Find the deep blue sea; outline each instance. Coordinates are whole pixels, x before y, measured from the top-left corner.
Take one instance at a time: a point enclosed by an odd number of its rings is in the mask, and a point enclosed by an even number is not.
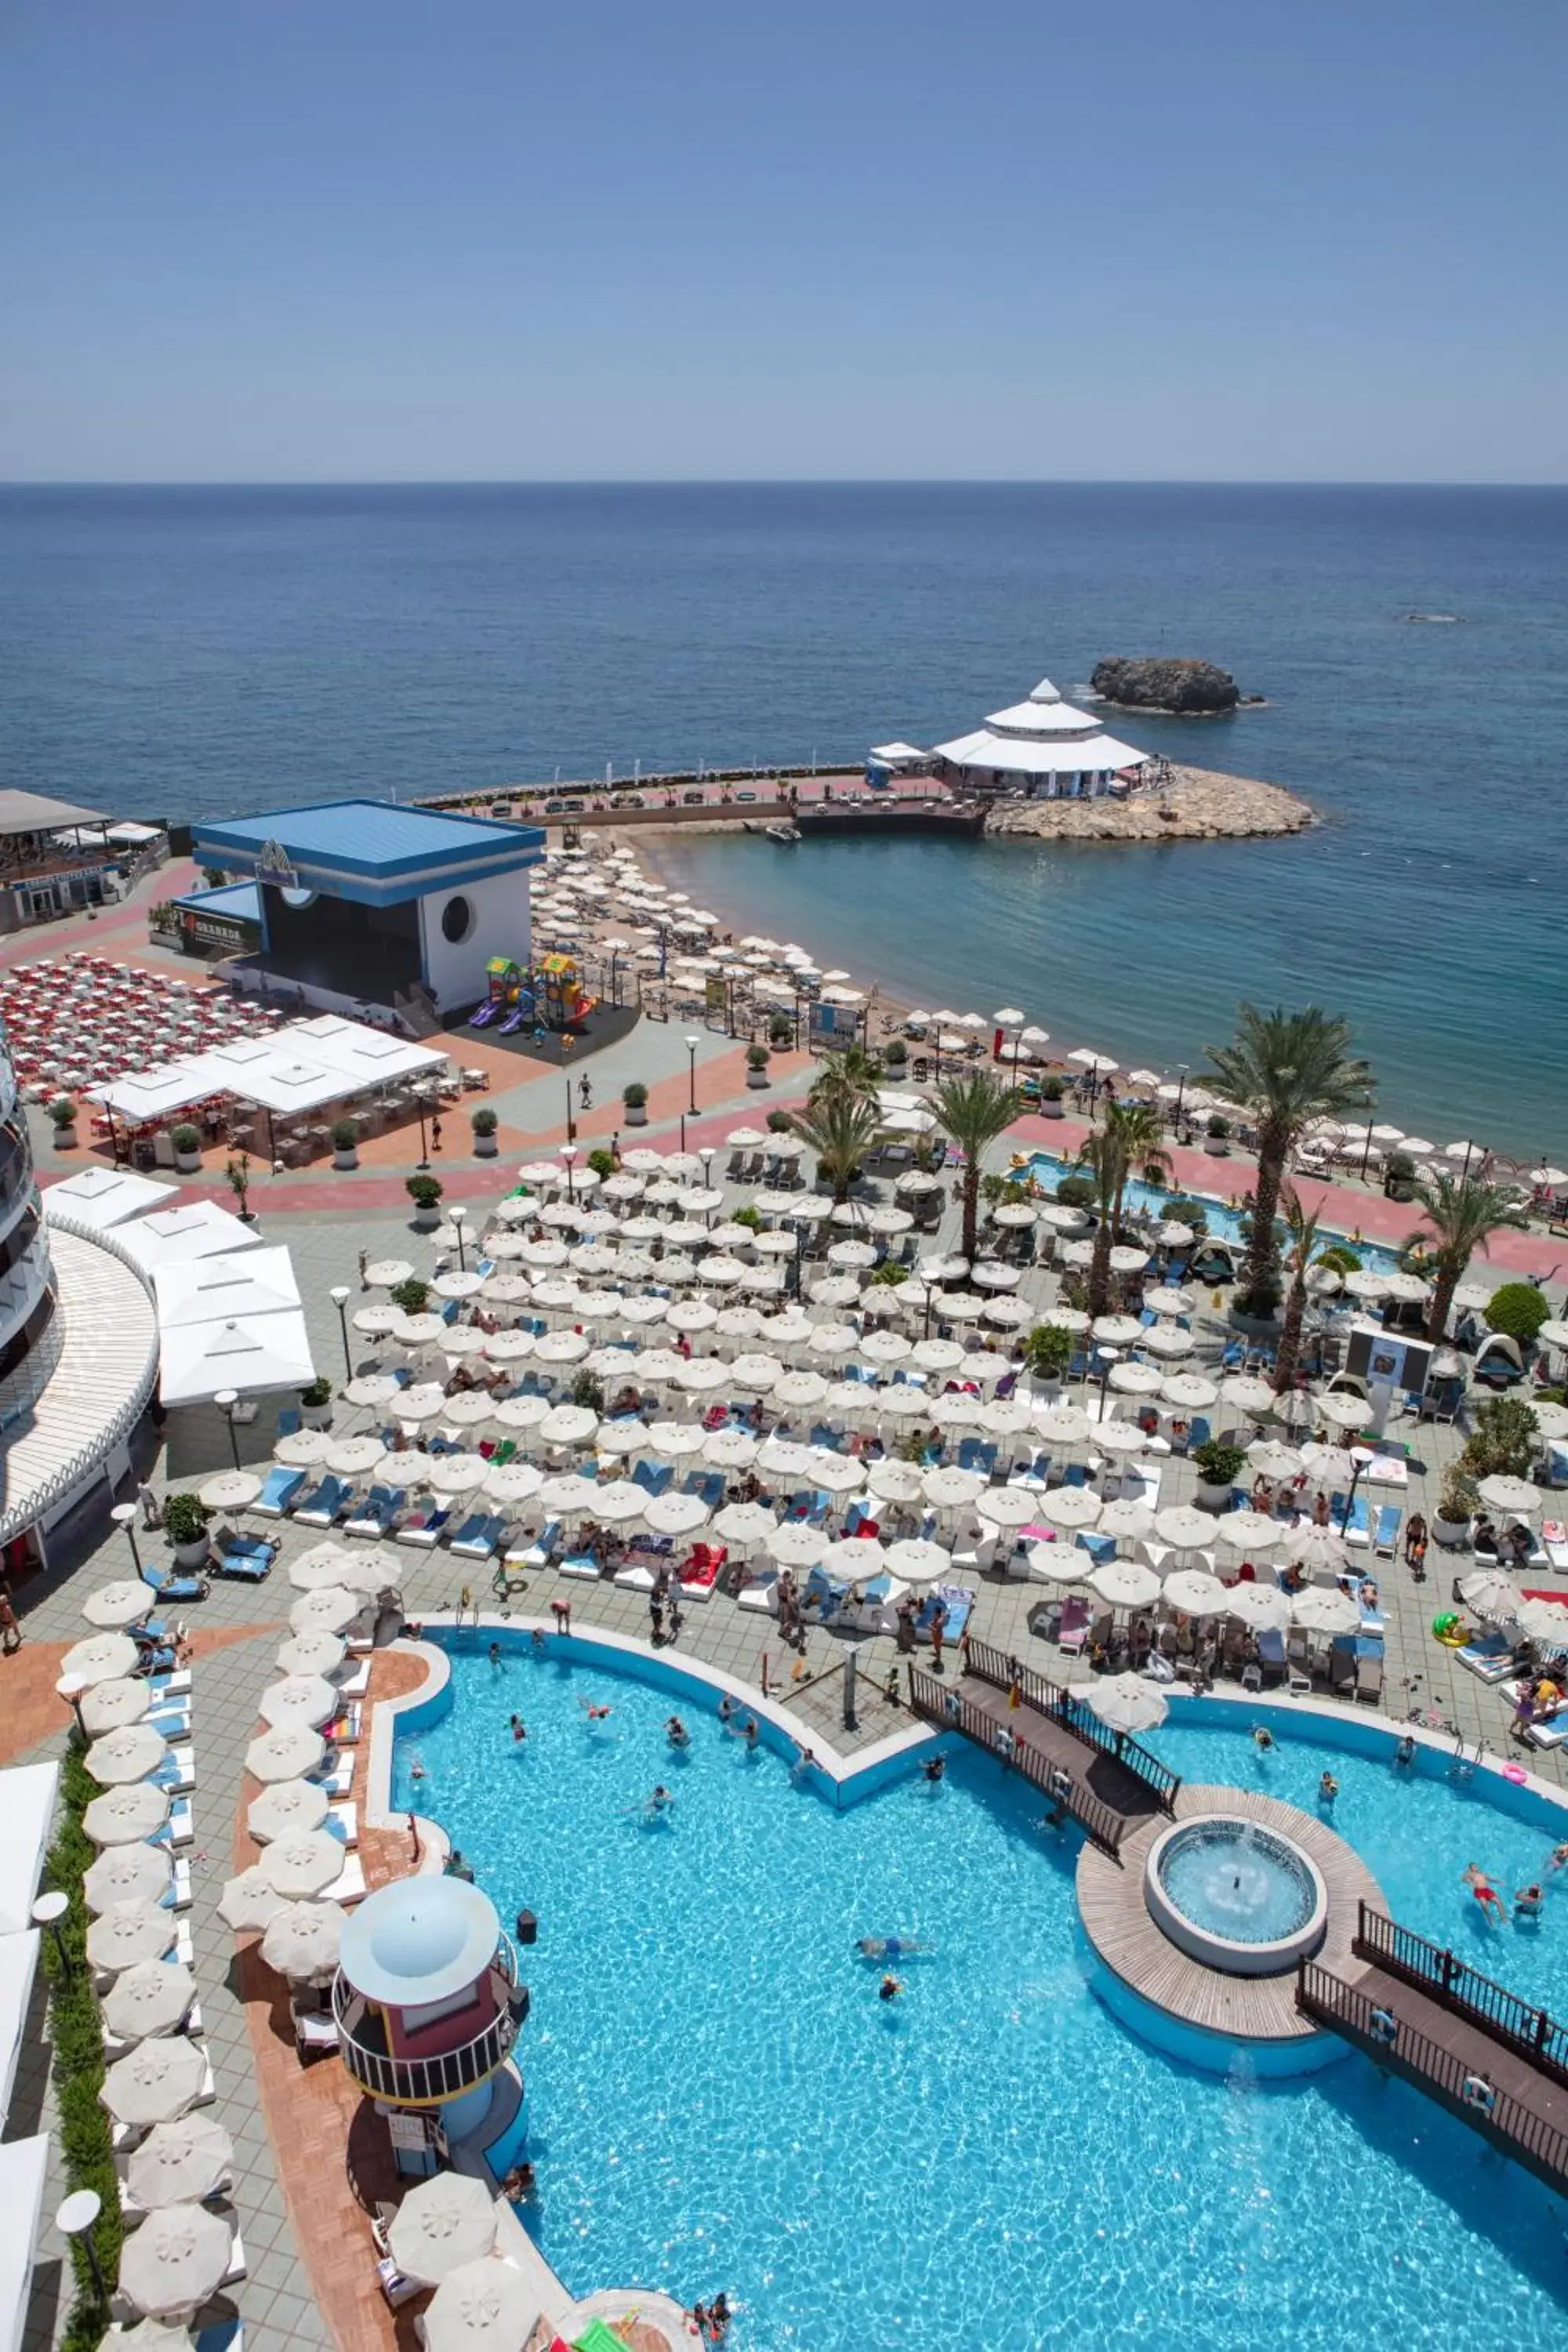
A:
[[[1324,1002],[1347,1013],[1379,1072],[1385,1115],[1440,1143],[1466,1130],[1517,1151],[1568,1155],[1568,1009],[1561,912],[1568,888],[1568,490],[984,485],[10,490],[0,494],[0,782],[56,792],[120,814],[226,814],[353,792],[417,792],[658,765],[848,758],[895,734],[928,742],[963,730],[1047,674],[1070,692],[1102,653],[1192,653],[1217,660],[1268,704],[1220,723],[1116,719],[1131,740],[1299,788],[1327,819],[1306,839],[1217,846],[819,845],[795,853],[707,837],[679,854],[704,897],[938,1007],[1023,1006],[1060,1041],[1174,1068],[1228,1031],[1236,998]],[[1455,612],[1458,626],[1410,625],[1408,611]]]

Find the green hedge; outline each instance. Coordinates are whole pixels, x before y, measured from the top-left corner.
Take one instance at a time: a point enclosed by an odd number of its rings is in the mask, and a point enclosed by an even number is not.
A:
[[[49,1884],[68,1895],[68,1907],[58,1927],[70,1966],[67,1973],[53,1933],[43,1934],[41,1947],[48,1989],[53,2082],[68,2188],[97,2191],[102,2209],[93,2234],[104,2278],[111,2285],[117,2277],[122,2232],[118,2179],[113,2162],[110,2119],[99,2096],[105,2072],[102,2021],[85,1951],[89,1920],[82,1886],[83,1874],[96,1855],[81,1824],[86,1806],[100,1794],[73,1742],[61,1768],[62,1818],[47,1862]],[[75,2241],[70,2248],[78,2296],[61,2343],[62,2352],[96,2352],[109,2316],[98,2303],[84,2245]]]

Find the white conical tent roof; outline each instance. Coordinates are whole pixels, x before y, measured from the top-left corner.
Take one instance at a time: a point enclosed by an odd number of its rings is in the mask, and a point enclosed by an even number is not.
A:
[[[1058,690],[1048,677],[1042,678],[1032,690],[1028,698],[1032,703],[1059,703],[1062,698]]]

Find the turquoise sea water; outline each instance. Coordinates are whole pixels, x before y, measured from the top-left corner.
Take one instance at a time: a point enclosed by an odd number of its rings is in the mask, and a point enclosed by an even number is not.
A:
[[[456,1638],[451,1713],[397,1745],[394,1801],[420,1803],[452,1832],[505,1916],[525,1903],[539,1914],[540,1941],[526,1956],[533,2009],[521,2048],[541,2199],[526,2218],[569,2285],[661,2284],[689,2301],[724,2288],[740,2303],[736,2352],[944,2352],[956,2343],[1010,2352],[1083,2346],[1262,2352],[1452,2352],[1478,2326],[1516,2343],[1561,2333],[1567,2275],[1562,2206],[1443,2114],[1355,2059],[1286,2086],[1200,2074],[1132,2039],[1089,1991],[1072,1892],[1071,1853],[1037,1827],[1041,1800],[971,1749],[954,1754],[943,1787],[903,1780],[843,1813],[792,1786],[783,1759],[729,1739],[706,1707],[679,1702],[693,1744],[675,1757],[662,1736],[670,1695],[626,1672],[509,1652],[493,1668],[479,1639]],[[1325,1762],[1341,1780],[1337,1825],[1366,1853],[1396,1914],[1461,1944],[1479,1935],[1498,1974],[1541,1997],[1568,1994],[1568,1895],[1554,1897],[1540,1929],[1472,1930],[1458,1873],[1475,1856],[1509,1885],[1540,1869],[1549,1838],[1438,1780],[1404,1783],[1386,1767],[1286,1738],[1262,1759],[1241,1730],[1166,1727],[1155,1743],[1189,1775],[1263,1784],[1310,1807]],[[884,2005],[856,1940],[893,1932],[931,1945],[900,1964],[905,1994]],[[674,1813],[650,1824],[643,1802],[658,1780],[675,1790]],[[590,1727],[578,1703],[590,1696],[613,1712]],[[520,1749],[506,1728],[514,1708],[530,1729]]]
[[[1568,490],[839,485],[771,487],[7,491],[0,494],[0,783],[42,788],[125,814],[218,814],[350,792],[415,792],[658,764],[852,758],[895,733],[926,743],[963,730],[1048,673],[1069,692],[1102,653],[1201,653],[1226,666],[1268,706],[1215,724],[1117,719],[1134,741],[1300,788],[1327,819],[1305,840],[1133,848],[819,845],[795,854],[706,838],[679,853],[694,889],[935,1007],[1019,1003],[1063,1042],[1173,1066],[1227,1032],[1236,998],[1323,999],[1346,1011],[1380,1073],[1385,1114],[1440,1142],[1467,1129],[1519,1150],[1568,1158],[1568,1038],[1559,919],[1568,877],[1562,782],[1568,719]],[[1409,610],[1456,612],[1459,626],[1409,625]]]

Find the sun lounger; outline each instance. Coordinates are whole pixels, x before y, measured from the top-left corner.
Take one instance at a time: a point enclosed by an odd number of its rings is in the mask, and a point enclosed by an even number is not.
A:
[[[773,1568],[767,1568],[747,1580],[735,1598],[740,1608],[752,1612],[778,1614],[778,1570]]]
[[[916,1641],[929,1641],[931,1622],[938,1601],[945,1604],[947,1612],[943,1632],[944,1645],[956,1644],[966,1626],[973,1605],[974,1592],[970,1587],[940,1582],[929,1593],[916,1619]]]
[[[1458,1664],[1485,1684],[1497,1685],[1507,1682],[1515,1672],[1517,1658],[1516,1647],[1501,1633],[1494,1631],[1468,1643],[1455,1653]]]
[[[172,1801],[168,1819],[163,1827],[149,1843],[166,1844],[173,1852],[194,1843],[194,1811],[189,1797],[178,1797]]]
[[[1357,1699],[1375,1704],[1381,1697],[1384,1675],[1384,1656],[1381,1650],[1360,1655],[1356,1661],[1354,1687]]]
[[[193,1744],[171,1749],[167,1757],[155,1771],[148,1776],[155,1785],[172,1795],[189,1793],[195,1787],[195,1762]]]
[[[1348,1546],[1365,1549],[1371,1542],[1370,1515],[1367,1498],[1363,1493],[1357,1492],[1352,1507],[1349,1505],[1347,1496],[1334,1495],[1331,1507],[1333,1523],[1342,1532]]]
[[[420,1506],[395,1528],[394,1540],[416,1548],[433,1549],[449,1522],[450,1513],[447,1508],[432,1506]]]
[[[160,1575],[157,1571],[143,1570],[143,1579],[162,1604],[172,1605],[198,1602],[206,1598],[210,1588],[205,1577],[185,1573]],[[208,1565],[221,1570],[221,1564],[209,1554]]]
[[[368,1695],[370,1666],[367,1659],[361,1662],[353,1672],[338,1680],[335,1685],[342,1701],[351,1702],[361,1700]]]
[[[595,1554],[588,1550],[563,1555],[559,1564],[560,1572],[563,1576],[584,1581],[598,1581],[602,1574],[601,1564]]]
[[[353,1498],[353,1486],[329,1473],[311,1492],[302,1497],[295,1504],[292,1515],[298,1524],[329,1528],[350,1507]]]
[[[722,1507],[725,1493],[725,1484],[722,1475],[716,1471],[694,1472],[685,1480],[682,1491],[704,1500],[711,1510]]]
[[[384,1538],[392,1532],[398,1515],[405,1506],[407,1498],[406,1489],[382,1483],[373,1485],[363,1504],[352,1512],[344,1526],[345,1535],[378,1539]]]
[[[1373,1547],[1376,1556],[1392,1559],[1395,1555],[1403,1513],[1397,1505],[1384,1504],[1379,1506],[1373,1530]]]
[[[1064,1655],[1079,1655],[1087,1644],[1091,1620],[1090,1605],[1081,1595],[1072,1594],[1064,1602],[1058,1629],[1058,1645]]]
[[[669,1465],[652,1462],[645,1458],[638,1461],[632,1474],[632,1481],[653,1496],[660,1496],[668,1490],[673,1479],[673,1469]]]
[[[356,1853],[347,1853],[342,1872],[323,1892],[321,1899],[351,1904],[362,1899],[367,1891],[362,1863]]]
[[[552,1563],[562,1536],[562,1524],[558,1519],[547,1522],[532,1543],[523,1547],[509,1549],[505,1555],[505,1564],[510,1568],[542,1570]]]
[[[324,1762],[316,1771],[304,1776],[327,1790],[331,1797],[346,1798],[352,1794],[353,1777],[353,1759],[345,1757],[334,1757]]]
[[[504,1534],[504,1522],[499,1516],[474,1513],[451,1538],[448,1549],[453,1555],[484,1560],[492,1557]]]
[[[330,2012],[310,2012],[303,2014],[296,2012],[293,2021],[297,2051],[302,2066],[320,2057],[336,2054],[339,2045],[336,2025]]]
[[[330,1833],[338,1837],[348,1850],[356,1847],[359,1842],[357,1806],[351,1801],[338,1801],[331,1803],[325,1826]]]
[[[281,1517],[289,1511],[295,1498],[304,1487],[306,1473],[302,1470],[274,1466],[266,1475],[260,1494],[248,1507],[257,1514],[271,1517]]]
[[[144,1719],[160,1736],[172,1745],[189,1737],[191,1730],[191,1704],[188,1696],[174,1698],[151,1705]]]
[[[706,1602],[711,1598],[719,1575],[728,1558],[727,1547],[699,1542],[693,1546],[679,1577],[683,1597],[695,1601]]]
[[[1076,1536],[1076,1548],[1084,1549],[1099,1566],[1117,1557],[1117,1540],[1111,1537],[1083,1531]]]

